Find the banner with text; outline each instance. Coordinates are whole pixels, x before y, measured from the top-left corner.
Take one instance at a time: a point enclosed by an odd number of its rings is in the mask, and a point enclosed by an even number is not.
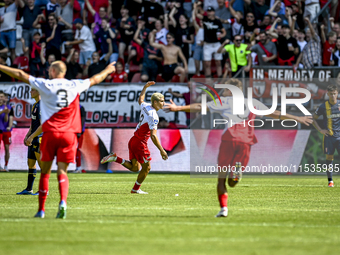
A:
[[[123,85],[97,85],[84,92],[80,96],[80,104],[83,105],[86,111],[86,127],[135,127],[137,122],[139,121],[140,107],[138,103],[138,99],[144,85],[123,84]],[[11,84],[0,84],[0,89],[11,95],[10,103],[13,109],[14,115],[14,119],[17,123],[17,127],[29,127],[30,123],[32,105],[35,101],[30,96],[30,85],[21,83],[13,83]],[[166,103],[172,98],[177,105],[185,105],[184,98],[174,98],[168,90],[170,87],[173,92],[181,94],[188,92],[188,87],[184,85],[178,85],[168,84],[166,85],[158,85],[148,88],[145,98],[145,102],[151,102],[151,97],[153,93],[158,92],[162,93],[165,97]],[[166,120],[175,122],[178,127],[185,127],[186,121],[185,113],[169,113],[159,110],[158,113],[159,117],[164,117]]]

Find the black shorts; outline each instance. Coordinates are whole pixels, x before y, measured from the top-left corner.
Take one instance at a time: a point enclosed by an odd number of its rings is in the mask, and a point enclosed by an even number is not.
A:
[[[41,137],[37,137],[39,138],[35,138],[32,142],[32,145],[30,146],[28,146],[28,153],[27,157],[28,159],[37,160],[36,155],[35,157],[35,152],[40,154],[40,149]]]
[[[329,155],[334,155],[336,149],[339,155],[340,153],[340,137],[328,136],[324,136],[323,139],[323,148],[324,154]]]
[[[158,66],[152,66],[144,64],[143,65],[141,72],[141,75],[146,75],[150,78],[147,79],[150,80],[155,81],[157,77],[158,70]]]
[[[169,65],[163,65],[163,72],[162,77],[166,82],[170,81],[175,74],[174,72],[178,65],[176,64],[173,64]]]

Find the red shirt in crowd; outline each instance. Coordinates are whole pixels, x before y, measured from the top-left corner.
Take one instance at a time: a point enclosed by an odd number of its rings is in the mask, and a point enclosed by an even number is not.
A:
[[[329,41],[326,41],[323,45],[323,57],[322,64],[326,66],[329,66],[330,64],[330,60],[334,47],[335,49],[336,44],[334,43],[335,44],[330,44]]]
[[[127,74],[124,70],[122,73],[113,73],[111,74],[112,82],[117,83],[123,83],[128,81],[127,78]]]

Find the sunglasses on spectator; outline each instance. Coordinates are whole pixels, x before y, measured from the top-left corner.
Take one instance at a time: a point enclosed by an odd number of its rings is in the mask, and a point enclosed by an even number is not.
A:
[[[243,40],[240,39],[236,40],[235,38],[235,42],[241,42]]]

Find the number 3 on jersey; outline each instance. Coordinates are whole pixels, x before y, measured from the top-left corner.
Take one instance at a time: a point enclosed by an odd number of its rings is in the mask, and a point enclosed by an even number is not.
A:
[[[139,129],[141,125],[144,118],[144,115],[142,114],[141,113],[139,123],[137,129]]]
[[[58,98],[57,105],[57,107],[61,108],[68,107],[69,104],[67,98],[68,94],[67,96],[67,91],[63,89],[59,89],[61,90],[58,90],[56,94],[57,94]]]

